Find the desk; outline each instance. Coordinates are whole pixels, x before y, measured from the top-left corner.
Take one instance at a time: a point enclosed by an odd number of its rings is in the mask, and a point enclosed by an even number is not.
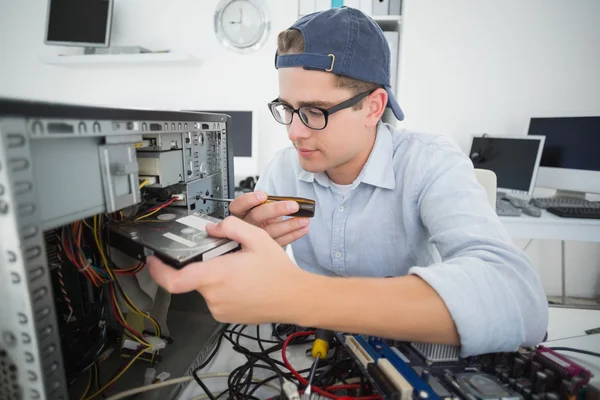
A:
[[[591,329],[600,327],[600,310],[577,309],[573,309],[557,307],[549,307],[549,318],[547,331],[548,333],[547,341],[559,340],[586,335],[585,331]],[[597,336],[597,339],[600,343],[600,336]],[[597,361],[600,363],[600,359]]]
[[[568,240],[573,241],[600,242],[600,220],[596,219],[583,219],[561,218],[542,209],[542,215],[536,218],[523,214],[518,217],[510,217],[504,216],[498,217],[512,238],[542,239],[561,240],[561,306],[567,306],[566,285],[565,242]],[[598,308],[598,306],[576,306],[580,307]]]
[[[518,238],[545,239],[567,241],[567,240],[574,241],[600,242],[600,219],[585,219],[563,218],[552,214],[545,210],[542,210],[542,214],[539,218],[533,217],[523,214],[517,217],[500,216],[499,218],[507,230],[511,237]]]

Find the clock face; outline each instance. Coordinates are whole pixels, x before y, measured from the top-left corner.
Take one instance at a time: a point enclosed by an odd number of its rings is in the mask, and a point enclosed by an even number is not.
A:
[[[225,0],[219,7],[215,16],[215,27],[217,35],[223,44],[234,49],[243,51],[258,48],[266,38],[268,31],[269,23],[267,15],[262,5],[257,0]]]

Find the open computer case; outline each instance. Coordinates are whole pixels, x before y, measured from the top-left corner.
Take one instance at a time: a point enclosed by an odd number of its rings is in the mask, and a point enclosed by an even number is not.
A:
[[[103,381],[107,382],[123,362],[131,359],[130,333],[124,334],[106,302],[118,281],[122,286],[112,299],[125,311],[128,305],[120,294],[123,289],[136,302],[132,286],[143,284],[123,274],[112,279],[110,272],[123,272],[113,265],[113,256],[138,261],[128,271],[132,274],[142,269],[144,255],[160,253],[161,245],[134,244],[149,231],[159,231],[175,224],[170,218],[193,216],[222,219],[229,214],[227,204],[205,201],[207,196],[234,197],[232,146],[228,138],[232,118],[222,114],[94,107],[8,99],[0,99],[0,365],[0,392],[9,399],[70,399],[85,387],[90,362],[99,357],[107,358]],[[161,328],[168,326],[169,335],[164,334],[165,349],[146,352],[128,373],[139,383],[148,365],[162,365],[174,376],[184,375],[201,361],[222,326],[211,318],[200,295],[193,293],[160,301],[164,293],[155,290],[152,310],[162,308]],[[178,227],[178,232],[196,232],[185,238],[168,232],[160,235],[170,250],[183,246],[194,247],[194,240],[209,240],[189,227]],[[121,321],[145,331],[152,331],[153,321],[130,319]],[[171,388],[156,394],[159,399],[173,398],[179,388]],[[128,231],[132,238],[119,237],[119,229],[136,225],[140,228]],[[120,249],[102,241],[110,238]],[[115,348],[112,355],[106,354],[109,347]],[[87,274],[95,275],[93,280],[87,279]]]

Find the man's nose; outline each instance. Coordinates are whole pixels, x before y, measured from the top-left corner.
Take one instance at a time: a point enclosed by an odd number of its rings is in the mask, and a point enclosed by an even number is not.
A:
[[[311,136],[312,130],[305,125],[300,119],[299,115],[295,114],[291,124],[288,127],[288,136],[290,140],[294,142],[298,140],[305,139]]]

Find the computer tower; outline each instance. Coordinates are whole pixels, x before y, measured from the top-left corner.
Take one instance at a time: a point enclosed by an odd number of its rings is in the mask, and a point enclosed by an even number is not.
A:
[[[123,324],[143,328],[143,339],[153,335],[149,319],[136,320],[121,290],[136,300],[138,273],[143,273],[143,260],[133,260],[110,245],[111,228],[120,224],[161,221],[155,217],[173,209],[180,213],[221,219],[230,214],[226,204],[211,204],[199,199],[200,194],[234,197],[233,150],[227,134],[232,121],[227,115],[209,113],[110,108],[7,99],[0,99],[0,305],[0,358],[1,364],[0,393],[11,399],[60,399],[79,398],[96,365],[102,370],[99,378],[106,386],[122,364],[133,360],[126,345],[133,335],[118,324],[119,314],[110,312],[111,307],[123,308]],[[127,373],[140,385],[146,369],[169,358],[169,347],[193,340],[200,351],[222,326],[211,318],[199,293],[189,294],[191,300],[181,301],[156,289],[150,306],[140,314],[163,313],[154,321],[171,332],[164,335],[165,348],[159,352],[140,352],[141,356]],[[189,354],[182,361],[179,349],[177,366],[169,367],[172,374],[184,375],[201,354]],[[145,168],[138,162],[144,157],[166,160],[168,164],[152,164],[154,168]],[[126,275],[117,265],[117,257],[135,263]],[[171,398],[174,387],[160,393],[160,398]],[[160,182],[167,175],[177,177],[178,182]],[[131,387],[119,380],[111,389]],[[190,318],[186,311],[198,314],[198,319]],[[184,316],[175,323],[177,313]],[[162,167],[170,169],[163,175]],[[88,386],[87,396],[93,395]],[[166,159],[163,152],[171,152]]]

